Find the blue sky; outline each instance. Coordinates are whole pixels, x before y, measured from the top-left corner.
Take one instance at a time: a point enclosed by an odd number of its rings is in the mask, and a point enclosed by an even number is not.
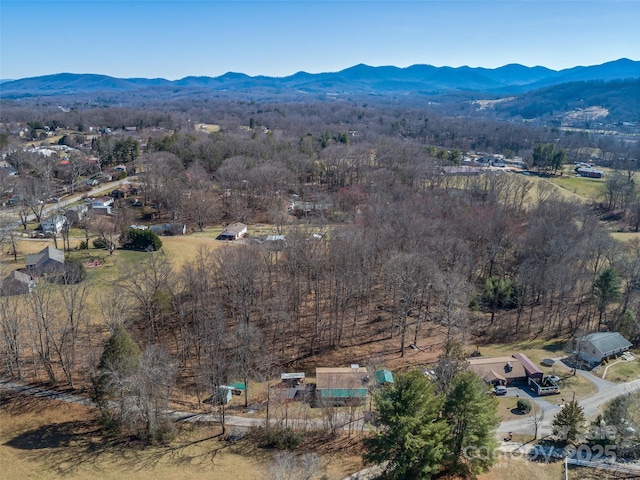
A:
[[[510,63],[519,63],[529,66],[542,65],[556,70],[581,65],[594,65],[624,57],[640,61],[640,0],[599,0],[407,1],[305,1],[157,1],[96,1],[92,0],[60,1],[0,0],[0,78],[21,78],[62,72],[103,74],[120,77],[159,77],[175,79],[190,75],[216,76],[231,71],[255,75],[286,76],[301,70],[314,73],[340,70],[356,64],[405,66],[422,64],[495,68]]]

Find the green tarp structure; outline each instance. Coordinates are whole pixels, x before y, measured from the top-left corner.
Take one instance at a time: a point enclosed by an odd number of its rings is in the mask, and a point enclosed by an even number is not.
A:
[[[338,389],[325,389],[319,390],[322,397],[331,398],[348,398],[367,397],[367,388],[349,389]]]
[[[380,369],[382,370],[377,370],[375,373],[376,379],[379,384],[383,384],[388,383],[393,384],[394,382],[393,375],[391,371],[384,369]]]

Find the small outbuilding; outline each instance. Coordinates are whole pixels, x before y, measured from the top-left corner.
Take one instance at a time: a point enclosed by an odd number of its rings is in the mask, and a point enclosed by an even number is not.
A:
[[[389,370],[384,369],[380,369],[375,372],[375,375],[377,383],[381,385],[388,384],[393,384],[394,382],[393,373]]]
[[[597,332],[578,338],[576,344],[577,352],[580,359],[586,362],[594,364],[602,362],[604,360],[627,351],[633,344],[617,332]]]
[[[221,405],[227,404],[231,401],[233,388],[232,386],[222,385],[214,388],[214,394],[203,401],[203,403],[215,405]]]

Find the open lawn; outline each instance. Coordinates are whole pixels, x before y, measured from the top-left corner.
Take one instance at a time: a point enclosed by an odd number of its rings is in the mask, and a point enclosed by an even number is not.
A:
[[[610,364],[606,372],[605,379],[614,382],[628,382],[640,378],[640,361],[637,360],[637,352],[636,354],[636,360],[630,362],[622,360],[614,364]],[[605,369],[600,366],[600,376],[604,373]]]
[[[185,479],[224,479],[253,480],[262,478],[275,452],[258,448],[250,441],[229,442],[220,439],[218,427],[180,424],[178,436],[170,445],[146,447],[134,444],[115,443],[104,438],[95,420],[97,412],[93,409],[57,401],[18,395],[4,391],[0,395],[0,463],[2,467],[2,478],[20,479],[101,479],[116,480],[134,478],[144,480]],[[361,468],[360,456],[341,453],[340,449],[349,443],[343,442],[322,450],[325,469],[321,474],[330,479],[340,479]]]
[[[640,239],[640,232],[613,232],[612,231],[611,236],[615,239],[622,242],[628,242],[633,240]]]
[[[498,415],[502,421],[508,421],[518,419],[526,418],[528,414],[521,414],[517,408],[517,404],[518,398],[512,397],[498,397],[499,406],[498,407]]]
[[[580,177],[571,174],[569,175],[558,176],[547,179],[552,183],[567,191],[577,195],[588,201],[595,200],[603,192],[605,179],[604,178],[600,179]]]
[[[529,191],[526,198],[526,202],[529,204],[534,204],[537,202],[538,194],[538,185],[542,183],[550,184],[554,186],[557,193],[563,198],[571,200],[584,201],[586,200],[586,198],[571,190],[569,190],[555,183],[553,178],[545,178],[534,175],[531,175],[526,178],[533,183],[533,187]]]
[[[209,124],[197,123],[193,125],[195,126],[194,127],[197,132],[215,133],[219,131],[220,131],[220,126],[215,124]]]

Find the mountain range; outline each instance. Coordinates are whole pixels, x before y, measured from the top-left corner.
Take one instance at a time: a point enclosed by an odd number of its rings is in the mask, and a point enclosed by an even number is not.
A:
[[[104,75],[63,73],[13,80],[0,81],[0,97],[12,99],[102,92],[109,93],[143,91],[164,91],[179,92],[199,91],[239,92],[258,91],[276,94],[286,92],[334,94],[399,94],[414,93],[427,95],[460,92],[479,92],[498,95],[519,94],[547,87],[571,82],[604,81],[640,78],[640,61],[621,59],[594,66],[580,66],[556,71],[542,66],[528,67],[516,63],[494,69],[463,67],[437,67],[429,65],[415,65],[404,68],[390,66],[374,67],[361,64],[337,72],[312,74],[302,71],[286,77],[253,76],[230,72],[217,77],[190,76],[174,81],[158,78],[117,78]]]

